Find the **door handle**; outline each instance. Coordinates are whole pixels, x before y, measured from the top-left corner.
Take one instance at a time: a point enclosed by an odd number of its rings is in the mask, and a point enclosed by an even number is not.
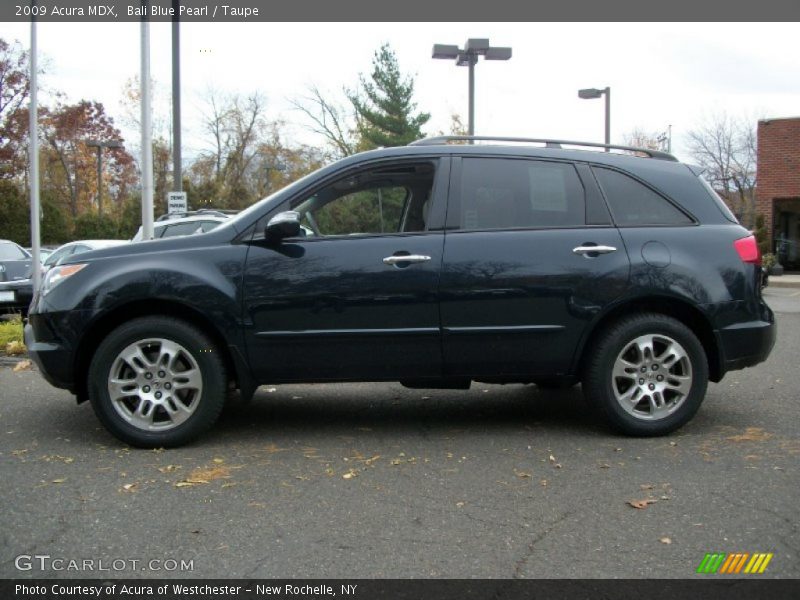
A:
[[[617,248],[612,246],[598,245],[583,245],[574,248],[573,253],[582,255],[601,254],[605,254],[617,251]]]
[[[418,263],[432,260],[430,256],[424,255],[408,254],[410,255],[394,255],[383,258],[383,263],[387,265],[395,265],[399,263]]]

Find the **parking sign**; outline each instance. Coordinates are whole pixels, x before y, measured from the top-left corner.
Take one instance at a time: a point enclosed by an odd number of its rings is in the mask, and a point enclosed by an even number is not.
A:
[[[168,214],[180,213],[184,213],[188,211],[187,192],[168,192],[167,194]]]

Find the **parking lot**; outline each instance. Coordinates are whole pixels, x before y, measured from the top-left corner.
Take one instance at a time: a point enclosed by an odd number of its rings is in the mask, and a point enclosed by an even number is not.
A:
[[[173,576],[212,577],[690,577],[707,552],[774,552],[765,577],[800,577],[800,543],[797,492],[800,487],[800,393],[800,289],[767,289],[770,302],[778,312],[779,338],[770,360],[757,368],[731,373],[719,384],[712,384],[698,416],[681,431],[666,438],[632,439],[611,435],[588,411],[578,389],[548,393],[531,386],[474,385],[470,391],[408,390],[397,384],[371,384],[261,387],[250,406],[229,406],[214,430],[189,447],[149,452],[124,447],[101,428],[87,403],[76,407],[69,393],[50,387],[36,371],[0,367],[0,500],[0,577],[80,577],[110,574],[64,570],[17,570],[18,555],[46,555],[67,560],[128,561],[110,575],[134,577]],[[189,560],[191,572],[168,567]]]

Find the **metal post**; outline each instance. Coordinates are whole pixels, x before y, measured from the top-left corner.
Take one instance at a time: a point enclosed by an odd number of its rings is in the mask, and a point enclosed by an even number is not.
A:
[[[99,143],[97,146],[97,184],[98,188],[97,192],[98,212],[98,216],[101,217],[103,213],[102,208],[102,147]]]
[[[475,81],[474,71],[477,60],[477,56],[471,55],[469,57],[469,84],[468,131],[468,136],[474,136],[474,125]]]
[[[609,146],[611,137],[610,134],[610,120],[611,116],[610,109],[610,87],[606,87],[604,90],[605,98],[605,144]],[[610,151],[606,147],[606,152]]]
[[[34,16],[31,21],[30,68],[30,97],[29,120],[29,159],[30,181],[30,220],[32,256],[32,283],[34,295],[39,291],[41,282],[40,227],[39,165],[38,132],[38,122],[37,37],[36,21]],[[33,6],[37,6],[34,1]]]
[[[178,19],[180,4],[179,0],[173,0],[173,7],[175,16],[172,23],[172,100],[173,122],[173,191],[182,191],[182,159],[181,136],[181,108],[180,85],[180,31]]]
[[[668,126],[668,141],[667,152],[670,153],[672,152],[671,147],[672,149],[672,126],[670,123]]]
[[[153,239],[153,169],[152,146],[151,104],[150,89],[150,45],[149,24],[147,17],[143,17],[141,24],[141,67],[140,72],[141,118],[141,142],[142,206],[142,222],[143,240]]]

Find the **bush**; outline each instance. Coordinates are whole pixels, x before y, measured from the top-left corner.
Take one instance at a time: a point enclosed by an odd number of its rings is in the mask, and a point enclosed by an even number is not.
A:
[[[765,218],[763,214],[758,214],[756,218],[754,234],[757,240],[759,250],[762,256],[771,252],[770,243],[770,235],[765,222]]]
[[[774,254],[770,253],[762,254],[762,267],[769,271],[777,262],[777,258]]]
[[[95,213],[91,213],[87,212],[77,217],[74,222],[74,228],[73,235],[74,239],[114,239],[118,237],[118,228],[116,223],[112,218],[105,215],[101,216]]]

